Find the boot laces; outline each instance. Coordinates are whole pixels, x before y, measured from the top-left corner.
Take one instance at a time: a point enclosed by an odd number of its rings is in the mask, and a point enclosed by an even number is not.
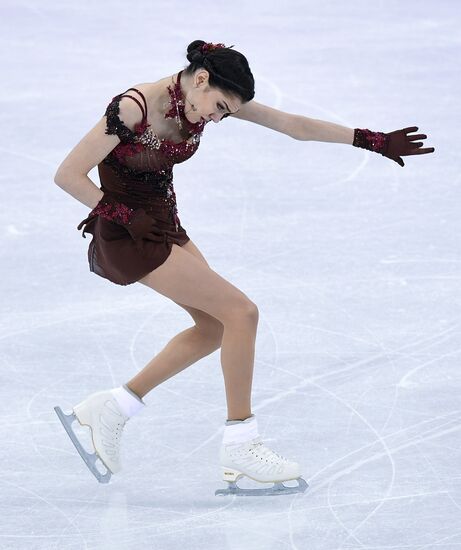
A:
[[[128,420],[129,418],[124,417],[118,410],[114,410],[113,403],[110,402],[106,402],[106,406],[111,414],[106,414],[106,420],[104,423],[106,427],[110,429],[113,435],[112,443],[110,446],[117,455],[119,451],[120,440],[123,428]],[[120,418],[114,419],[114,414]],[[108,447],[107,443],[105,447]]]
[[[264,458],[274,458],[279,459],[284,462],[289,462],[288,459],[281,455],[271,450],[271,449],[264,445],[262,441],[257,441],[252,445],[254,449],[257,449],[258,454]]]
[[[121,435],[123,428],[125,424],[125,421],[122,420],[122,421],[117,422],[114,427],[114,434],[115,440],[117,445],[119,445]]]

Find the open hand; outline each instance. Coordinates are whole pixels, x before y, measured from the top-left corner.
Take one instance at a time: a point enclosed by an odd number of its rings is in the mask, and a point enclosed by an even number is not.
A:
[[[422,141],[417,142],[415,141],[425,139],[428,137],[424,134],[408,135],[409,133],[418,131],[418,127],[410,127],[398,130],[385,134],[389,137],[387,145],[381,153],[383,155],[393,160],[403,167],[405,165],[401,157],[402,156],[415,155],[433,153],[435,149],[433,147],[427,148],[420,148],[424,145]]]

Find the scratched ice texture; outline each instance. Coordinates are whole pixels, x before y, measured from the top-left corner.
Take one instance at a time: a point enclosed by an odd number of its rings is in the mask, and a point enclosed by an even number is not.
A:
[[[0,410],[0,548],[11,550],[258,549],[338,550],[453,549],[461,548],[460,217],[460,7],[458,1],[375,1],[197,2],[76,2],[3,0],[0,7],[2,160]],[[142,285],[119,287],[89,272],[86,255],[89,239],[83,240],[75,227],[89,209],[53,183],[55,170],[74,145],[97,123],[112,96],[139,82],[153,82],[186,67],[185,48],[195,38],[226,43],[247,54],[256,82],[255,100],[280,110],[349,126],[387,132],[416,124],[428,137],[425,144],[437,148],[433,155],[405,157],[405,168],[377,154],[345,144],[301,141],[250,122],[229,118],[206,127],[197,155],[174,169],[180,220],[213,269],[250,296],[260,311],[253,386],[253,407],[265,442],[280,454],[299,461],[310,489],[304,494],[270,497],[216,497],[213,491],[226,485],[220,478],[218,454],[226,412],[219,349],[147,394],[147,408],[128,423],[122,444],[123,471],[106,486],[97,483],[76,453],[52,409],[58,404],[66,411],[90,393],[125,383],[178,333],[193,324],[189,315],[172,301]],[[97,171],[88,174],[98,184]]]

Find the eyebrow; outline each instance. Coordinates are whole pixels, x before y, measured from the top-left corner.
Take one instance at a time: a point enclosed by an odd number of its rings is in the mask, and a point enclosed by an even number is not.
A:
[[[239,111],[239,109],[233,113],[231,113],[229,107],[225,101],[223,99],[224,105],[225,103],[227,110],[230,112],[228,113],[234,114]]]

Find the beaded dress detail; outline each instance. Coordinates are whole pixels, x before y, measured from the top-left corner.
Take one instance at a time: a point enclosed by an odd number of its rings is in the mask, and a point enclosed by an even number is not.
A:
[[[173,166],[187,160],[197,151],[206,122],[192,123],[187,120],[184,111],[185,103],[180,84],[181,70],[173,86],[167,86],[172,108],[163,116],[167,118],[175,118],[182,133],[182,141],[177,142],[170,139],[161,139],[147,121],[147,103],[143,93],[135,88],[131,88],[113,97],[106,109],[106,134],[119,136],[120,143],[97,165],[102,191],[116,206],[99,205],[91,211],[88,217],[79,224],[78,229],[84,228],[82,234],[93,233],[93,238],[88,250],[90,270],[119,284],[131,284],[163,262],[169,253],[173,242],[182,245],[189,239],[179,219],[173,181]],[[145,242],[143,259],[150,256],[151,262],[139,261],[133,257],[121,259],[119,250],[112,246],[117,232],[117,239],[126,251],[128,246],[133,247],[133,254],[136,249],[128,232],[114,223],[121,212],[129,213],[137,208],[143,208],[159,224],[158,239],[164,246],[162,258],[151,247],[157,245],[153,235]],[[134,132],[119,117],[120,112],[119,103],[124,96],[130,98],[138,104],[142,118],[134,127]],[[118,274],[114,276],[112,268],[118,263]],[[132,266],[133,262],[142,264],[137,270]],[[108,236],[109,230],[113,232],[114,236]],[[126,242],[120,242],[122,234]],[[107,251],[111,245],[114,250]],[[135,92],[136,96],[128,93]]]
[[[176,114],[175,102],[179,111],[180,118],[187,126],[188,136],[178,143],[168,139],[160,139],[147,122],[147,105],[144,95],[134,88],[130,88],[125,92],[114,97],[106,109],[107,125],[106,134],[117,134],[121,141],[102,162],[98,168],[102,185],[101,189],[105,191],[108,171],[103,168],[108,168],[117,175],[121,185],[106,189],[118,193],[126,193],[145,201],[141,206],[145,206],[152,197],[163,197],[165,201],[169,205],[175,219],[175,224],[180,224],[177,212],[176,198],[173,185],[173,174],[172,169],[175,164],[182,163],[194,154],[199,145],[205,122],[194,124],[189,122],[184,115],[184,102],[180,85],[181,71],[173,88],[168,85],[168,90],[172,105],[170,111],[165,114],[165,118],[173,118]],[[142,120],[135,126],[134,133],[119,119],[119,103],[122,97],[131,97],[139,106],[142,113]],[[131,90],[137,92],[142,99],[143,105],[134,97],[125,93]]]

